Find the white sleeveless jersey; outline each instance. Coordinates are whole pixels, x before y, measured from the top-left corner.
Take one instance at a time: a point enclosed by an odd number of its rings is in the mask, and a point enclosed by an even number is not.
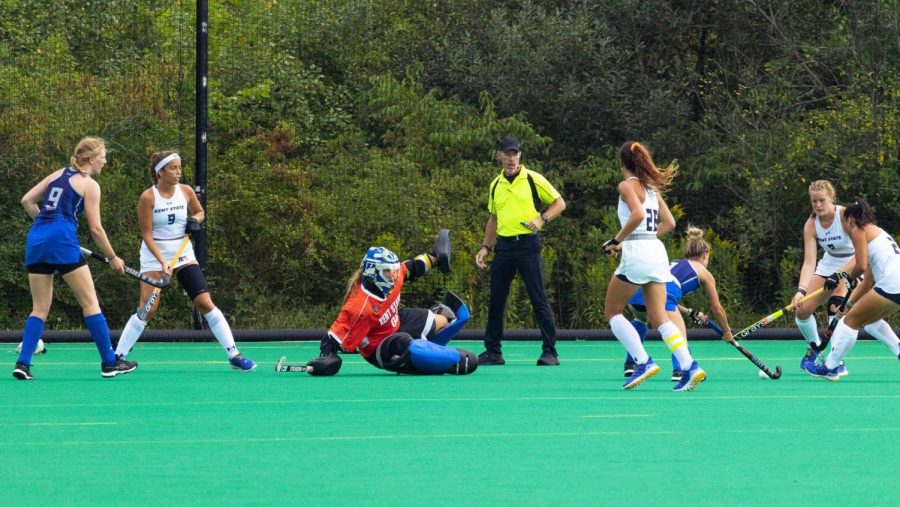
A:
[[[626,279],[630,283],[640,285],[651,282],[665,283],[672,280],[667,253],[664,244],[657,238],[657,232],[659,221],[659,202],[656,192],[651,189],[645,189],[645,198],[642,204],[643,212],[643,219],[641,224],[622,241],[620,263],[615,272],[618,277]],[[619,197],[617,212],[620,223],[623,227],[631,216],[631,211],[628,205]]]
[[[161,196],[156,186],[151,187],[154,195],[153,218],[153,238],[167,262],[176,254],[185,235],[185,230],[189,215],[188,204],[180,185],[176,185],[173,195],[168,199]],[[162,267],[143,241],[141,251],[141,271],[161,271]],[[190,242],[184,250],[176,263],[176,268],[194,261],[194,252]]]
[[[826,228],[822,227],[818,216],[814,218],[814,223],[817,242],[824,249],[824,254],[817,264],[815,274],[819,276],[826,277],[841,269],[854,255],[854,248],[850,238],[841,225],[840,217],[844,208],[836,205],[835,217],[830,227]]]
[[[900,294],[900,248],[892,237],[887,232],[883,231],[877,236],[867,243],[868,260],[874,277],[874,286],[890,294]]]
[[[655,239],[659,221],[659,202],[656,192],[652,189],[645,189],[645,197],[642,204],[643,212],[643,218],[642,222],[625,240],[651,237]],[[624,227],[631,216],[631,210],[626,202],[620,196],[618,203],[617,212],[621,227]],[[631,178],[638,179],[634,177],[629,177]]]
[[[851,240],[849,236],[843,229],[840,218],[843,212],[843,207],[837,205],[834,219],[830,227],[826,229],[822,227],[819,217],[815,217],[814,221],[817,240],[819,244],[827,254],[837,257],[851,257],[854,253],[854,248]]]

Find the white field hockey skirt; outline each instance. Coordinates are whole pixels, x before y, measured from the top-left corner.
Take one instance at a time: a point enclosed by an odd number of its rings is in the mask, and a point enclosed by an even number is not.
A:
[[[152,271],[159,272],[164,271],[159,262],[146,245],[146,243],[142,242],[140,253],[140,260],[141,264],[140,271],[143,273]],[[168,263],[176,254],[184,238],[177,238],[169,240],[154,240],[157,246]],[[182,266],[190,263],[196,260],[192,244],[193,243],[189,241],[174,267],[176,269]]]
[[[629,282],[640,285],[651,282],[665,283],[673,279],[669,270],[669,261],[665,247],[661,241],[655,237],[647,239],[622,241],[620,254],[621,258],[619,265],[614,274],[624,276]]]
[[[846,254],[846,256],[833,256],[826,252],[817,264],[814,274],[823,277],[827,277],[840,270],[845,264],[853,259],[854,254]]]

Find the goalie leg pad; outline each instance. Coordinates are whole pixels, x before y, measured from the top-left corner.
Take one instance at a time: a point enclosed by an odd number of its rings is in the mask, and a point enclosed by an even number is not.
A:
[[[459,363],[461,359],[460,352],[455,349],[442,346],[423,339],[412,340],[412,342],[408,348],[411,362],[420,373],[429,374],[443,374]]]
[[[465,375],[473,373],[477,369],[478,365],[477,357],[473,352],[463,349],[457,349],[460,355],[460,361],[449,369],[446,373],[456,375]]]
[[[430,253],[436,257],[438,268],[445,274],[450,272],[451,244],[449,235],[450,231],[447,229],[441,229],[432,249]]]
[[[470,312],[465,304],[461,304],[456,310],[456,319],[431,338],[429,341],[441,345],[446,345],[454,337],[455,337],[470,319]]]

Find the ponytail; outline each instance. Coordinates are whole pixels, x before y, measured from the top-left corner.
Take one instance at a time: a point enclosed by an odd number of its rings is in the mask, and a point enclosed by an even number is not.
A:
[[[620,146],[619,155],[621,165],[636,176],[644,188],[651,189],[662,195],[671,184],[678,170],[678,164],[674,160],[663,172],[656,166],[648,149],[638,141],[629,141]]]

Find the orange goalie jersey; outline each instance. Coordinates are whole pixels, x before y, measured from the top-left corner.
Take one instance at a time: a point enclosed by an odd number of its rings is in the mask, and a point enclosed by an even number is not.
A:
[[[328,334],[340,343],[344,351],[352,351],[359,348],[361,355],[367,358],[373,355],[380,342],[399,331],[399,307],[401,291],[407,275],[407,264],[402,262],[399,275],[392,290],[383,299],[370,292],[360,282],[346,300],[337,318],[329,329]]]

